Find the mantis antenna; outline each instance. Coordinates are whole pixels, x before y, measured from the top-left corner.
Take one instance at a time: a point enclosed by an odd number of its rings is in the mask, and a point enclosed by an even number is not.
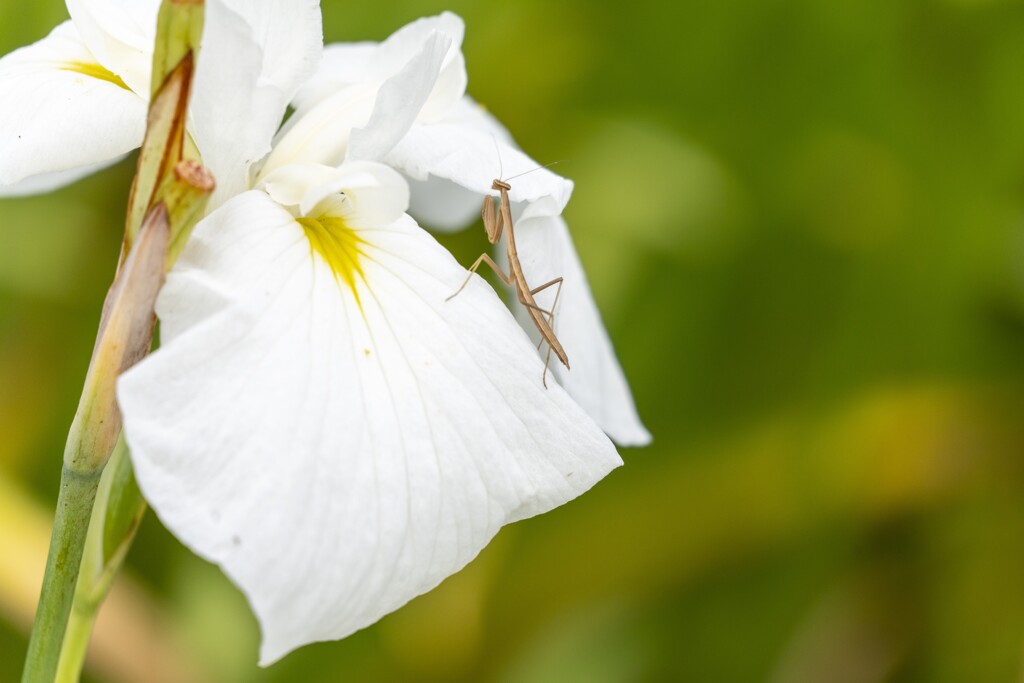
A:
[[[567,160],[560,160],[536,167],[512,176],[506,179],[503,174],[503,162],[496,137],[492,132],[491,136],[499,163],[499,173],[497,177],[505,182],[524,176],[539,170],[549,168],[564,162]]]
[[[534,168],[512,176],[503,180],[507,181],[521,177],[539,170],[545,169],[564,162],[566,160],[559,160],[540,166]]]

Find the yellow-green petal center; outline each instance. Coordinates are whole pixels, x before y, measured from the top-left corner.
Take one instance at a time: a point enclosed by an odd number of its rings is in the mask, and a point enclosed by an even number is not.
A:
[[[126,84],[120,77],[99,64],[79,62],[71,62],[66,64],[62,67],[64,70],[69,71],[108,82],[113,84],[126,90],[130,90]]]
[[[329,216],[323,216],[318,218],[304,217],[296,219],[310,243],[311,250],[321,258],[330,268],[339,284],[343,282],[349,287],[358,301],[359,297],[356,287],[356,278],[365,279],[359,259],[363,256],[361,248],[364,243],[353,230],[346,225],[342,219]]]

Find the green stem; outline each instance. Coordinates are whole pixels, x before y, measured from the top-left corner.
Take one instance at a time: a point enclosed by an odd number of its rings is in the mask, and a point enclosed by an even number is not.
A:
[[[121,420],[115,397],[115,382],[122,372],[144,356],[150,347],[154,322],[153,303],[162,284],[169,237],[166,209],[161,204],[145,221],[136,244],[121,267],[106,300],[99,333],[82,395],[65,450],[61,484],[42,590],[28,649],[22,683],[53,683],[57,670],[98,488],[104,468],[117,443],[121,430]]]
[[[213,177],[196,163],[183,163],[186,120],[196,54],[201,41],[204,16],[203,0],[162,0],[158,22],[152,76],[153,92],[137,174],[129,204],[129,217],[119,270],[105,302],[97,339],[81,399],[68,442],[43,585],[27,653],[22,683],[54,683],[59,668],[78,678],[95,615],[128,548],[145,507],[133,480],[120,479],[113,499],[108,487],[99,506],[98,519],[93,513],[101,477],[121,431],[121,418],[115,399],[115,380],[149,351],[155,319],[152,308],[168,267],[176,254],[199,218],[214,187]],[[83,574],[82,562],[90,526],[97,549]],[[67,624],[74,604],[80,611],[73,624]],[[81,582],[83,599],[76,602],[76,585]],[[69,663],[61,666],[62,649]],[[71,639],[64,650],[65,634]]]
[[[102,476],[92,515],[68,628],[64,640],[56,678],[57,683],[78,683],[83,666],[89,641],[99,609],[108,594],[116,576],[123,563],[147,506],[136,484],[126,444],[122,435]]]
[[[101,469],[75,470],[66,465],[63,469],[54,525],[39,605],[28,649],[22,683],[51,683],[55,678],[68,619],[73,604],[75,587],[92,511],[101,475]]]
[[[89,605],[82,605],[77,599],[71,614],[60,655],[60,664],[55,679],[55,683],[78,683],[80,677],[99,604]]]

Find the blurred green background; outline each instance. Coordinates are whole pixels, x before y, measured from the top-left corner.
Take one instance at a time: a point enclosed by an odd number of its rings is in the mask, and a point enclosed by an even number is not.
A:
[[[481,681],[497,683],[766,682],[773,683],[1024,682],[1024,3],[1013,0],[635,0],[622,6],[582,0],[323,2],[327,41],[379,39],[418,16],[450,8],[465,17],[470,92],[500,117],[535,160],[568,159],[558,170],[578,183],[566,216],[655,445],[623,453],[627,465],[578,501],[547,515],[506,528],[468,569],[377,625],[341,642],[306,647],[266,671],[255,667],[258,630],[240,595],[219,572],[187,552],[149,514],[96,635],[87,681],[102,682]],[[117,258],[130,163],[51,196],[0,203],[0,681],[17,680],[43,560],[64,438],[76,405],[104,295]],[[40,38],[67,16],[61,0],[0,1],[0,54]],[[445,241],[468,264],[486,244],[478,228]]]

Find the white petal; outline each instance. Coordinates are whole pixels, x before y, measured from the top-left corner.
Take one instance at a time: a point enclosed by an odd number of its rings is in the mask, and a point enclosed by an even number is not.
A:
[[[307,111],[327,98],[352,85],[364,83],[376,83],[376,73],[373,69],[372,64],[380,45],[375,42],[361,42],[359,43],[337,43],[325,46],[320,64],[314,75],[309,78],[296,95],[291,105],[298,111]]]
[[[564,278],[556,309],[554,330],[569,358],[571,370],[567,370],[552,354],[550,367],[559,382],[615,442],[623,446],[642,446],[651,442],[651,436],[640,421],[629,386],[601,318],[564,220],[560,215],[551,215],[556,205],[548,201],[527,206],[515,223],[515,238],[521,263],[528,283],[533,287],[538,287],[558,277]],[[519,321],[538,343],[540,338],[522,305],[517,300],[514,304]],[[536,294],[538,305],[550,311],[556,293],[557,285]],[[541,346],[542,355],[546,355],[546,346]]]
[[[321,58],[323,45],[322,18],[318,0],[218,0],[215,4],[208,0],[210,5],[222,3],[243,19],[250,28],[256,43],[261,48],[260,83],[270,84],[287,93],[289,101],[306,80],[316,71]],[[212,41],[217,40],[220,27],[203,36]]]
[[[250,192],[232,200],[200,224],[158,302],[166,345],[122,377],[118,391],[139,484],[163,522],[194,551],[219,564],[247,595],[264,630],[261,663],[267,664],[306,642],[339,638],[368,625],[434,586],[470,561],[504,524],[544,512],[584,492],[621,462],[611,443],[562,389],[541,387],[542,365],[530,343],[489,286],[476,277],[457,298],[445,303],[466,273],[436,242],[407,218],[380,229],[358,231],[364,254],[357,298],[316,255],[291,215],[262,193]]]
[[[424,120],[430,120],[447,112],[464,94],[467,80],[464,60],[461,50],[465,27],[461,18],[449,11],[440,15],[419,19],[398,30],[382,43],[366,42],[328,45],[325,49],[323,62],[317,72],[302,89],[293,104],[299,110],[307,109],[351,84],[379,84],[391,77],[407,65],[422,50],[425,43],[432,34],[439,33],[451,38],[451,44],[442,63],[435,88],[421,115]]]
[[[196,141],[206,164],[216,176],[218,187],[210,207],[246,189],[249,166],[266,155],[290,101],[302,83],[316,68],[322,48],[322,28],[318,0],[221,0],[207,3],[203,44],[198,65],[192,110]]]
[[[329,212],[338,215],[351,227],[358,228],[391,223],[399,219],[408,208],[409,194],[405,180],[392,168],[373,162],[349,162],[338,168],[314,164],[294,164],[277,170],[270,174],[261,186],[274,201],[290,210],[297,216],[319,216]]]
[[[481,204],[481,194],[441,177],[430,175],[424,180],[409,178],[411,197],[410,213],[421,223],[433,231],[450,232],[462,229],[479,219]],[[499,141],[514,146],[512,136],[495,118],[468,96],[464,96],[445,113],[442,123],[466,127],[480,131],[492,136]]]
[[[420,20],[401,29],[380,45],[366,44],[331,46],[318,73],[295,99],[296,112],[277,136],[273,150],[259,171],[258,182],[277,169],[290,164],[307,162],[338,166],[345,160],[378,160],[391,150],[415,121],[435,118],[458,101],[465,89],[465,66],[460,50],[463,28],[462,20],[449,12],[439,16]]]
[[[483,106],[468,95],[464,95],[445,112],[442,123],[455,125],[485,133],[508,145],[516,145],[509,130]]]
[[[377,94],[373,112],[366,125],[352,132],[347,154],[348,160],[378,160],[389,152],[402,138],[416,120],[435,86],[443,61],[451,46],[451,38],[444,34],[435,32],[426,37],[421,50],[412,57],[405,66],[383,84]]]
[[[71,22],[64,22],[46,38],[0,59],[0,151],[0,185],[12,185],[28,178],[110,163],[140,145],[145,128],[146,104],[142,98],[109,80],[88,75],[88,71],[101,72],[96,59],[85,46]]]
[[[311,188],[323,183],[326,174],[325,169],[331,168],[320,164],[304,163],[296,163],[275,170],[267,175],[255,189],[260,189],[268,193],[273,200],[282,206],[290,208],[295,207],[295,215],[299,215],[303,202],[309,194]]]
[[[66,5],[74,23],[89,48],[103,66],[122,78],[131,89],[140,95],[148,98],[154,39],[160,0],[66,0]]]
[[[272,150],[262,165],[256,177],[258,184],[271,173],[285,166],[298,163],[315,163],[337,167],[344,161],[351,133],[354,128],[364,125],[372,113],[377,92],[377,86],[356,84],[335,93],[307,111],[297,111],[286,123],[275,138]]]
[[[417,120],[426,123],[431,123],[443,118],[454,105],[465,95],[468,79],[464,56],[459,48],[453,45],[448,54],[447,61],[443,66],[434,87]]]
[[[464,95],[467,83],[465,62],[461,50],[465,29],[464,20],[450,11],[436,16],[419,19],[398,30],[382,43],[376,59],[376,68],[380,74],[394,74],[401,65],[407,63],[433,32],[447,36],[451,41],[433,89],[420,114],[420,121],[431,121],[443,115]]]
[[[399,29],[381,43],[375,63],[376,72],[380,76],[386,76],[394,73],[420,51],[420,47],[430,35],[436,32],[450,36],[452,43],[452,51],[448,56],[444,64],[445,68],[458,65],[456,55],[461,49],[465,28],[463,20],[452,12],[444,12],[439,15],[419,19]]]
[[[490,188],[495,178],[508,178],[512,188],[509,194],[512,202],[534,202],[547,197],[552,199],[561,210],[570,199],[573,183],[544,168],[517,148],[505,136],[504,130],[477,105],[467,103],[452,111],[450,116],[438,123],[415,125],[404,138],[383,160],[416,180],[425,181],[432,177],[447,180],[480,195],[495,194]],[[464,203],[454,206],[449,220],[441,221],[442,224],[457,225],[459,219],[468,214]],[[424,208],[426,213],[435,217],[442,213],[435,204]],[[422,199],[411,206],[413,213],[419,215]]]
[[[48,193],[74,183],[81,179],[117,164],[126,157],[122,156],[97,164],[78,168],[66,171],[36,175],[9,186],[0,186],[0,197],[21,197]]]
[[[305,200],[306,213],[313,215],[333,213],[341,217],[348,226],[354,229],[362,229],[384,224],[389,224],[401,218],[407,209],[409,202],[408,186],[400,174],[388,167],[372,162],[350,162],[338,169],[330,169],[338,176],[315,188],[315,193]],[[340,201],[333,195],[340,191],[343,196]]]
[[[446,179],[430,176],[425,180],[407,179],[410,190],[410,212],[422,225],[435,232],[453,232],[464,228],[480,218],[482,199],[480,194],[462,187]]]

